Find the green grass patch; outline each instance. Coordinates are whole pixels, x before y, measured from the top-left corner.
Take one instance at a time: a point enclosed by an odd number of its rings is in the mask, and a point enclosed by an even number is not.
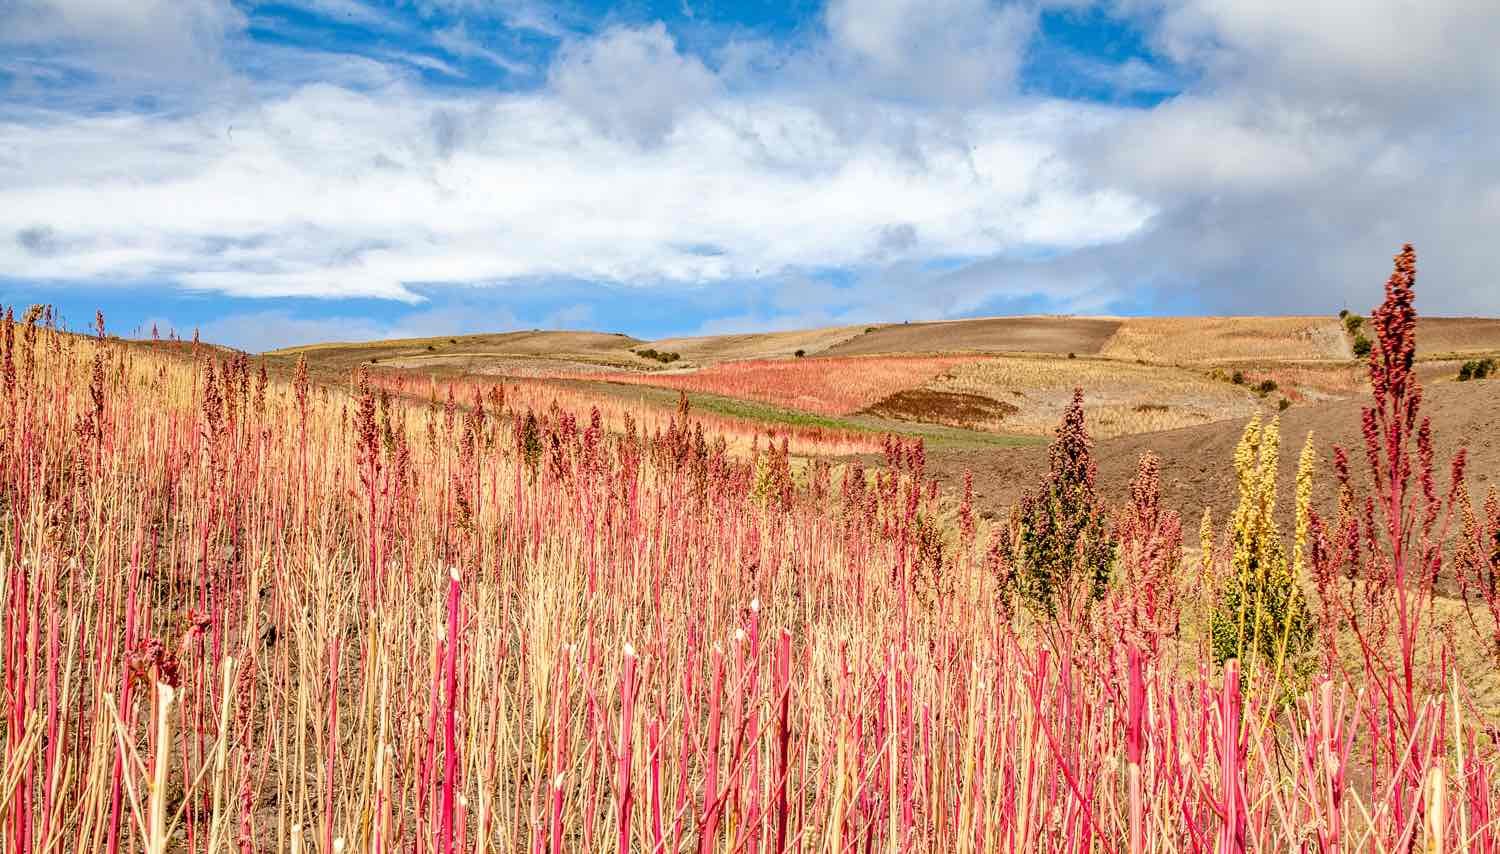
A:
[[[986,432],[938,425],[884,419],[871,416],[828,416],[751,401],[704,393],[689,393],[688,398],[694,410],[717,415],[761,423],[877,434],[891,433],[923,438],[928,445],[935,447],[960,448],[983,447],[1010,447],[1045,444],[1044,437]],[[679,396],[676,390],[633,384],[591,380],[585,381],[553,380],[609,392],[621,397],[637,399],[664,406],[674,406]]]

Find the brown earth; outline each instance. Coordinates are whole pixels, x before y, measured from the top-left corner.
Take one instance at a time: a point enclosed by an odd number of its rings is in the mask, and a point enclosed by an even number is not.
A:
[[[1096,442],[1094,452],[1101,491],[1112,503],[1125,500],[1140,457],[1149,450],[1162,459],[1162,489],[1166,505],[1181,512],[1191,541],[1204,507],[1212,508],[1216,518],[1223,521],[1237,499],[1236,483],[1231,474],[1232,454],[1248,419],[1238,418],[1199,426],[1127,436]],[[1438,383],[1425,386],[1423,414],[1432,420],[1438,488],[1447,488],[1449,462],[1459,446],[1468,449],[1467,482],[1476,501],[1491,487],[1500,488],[1500,379],[1462,383]],[[1334,493],[1331,445],[1340,444],[1349,451],[1352,470],[1358,474],[1366,469],[1359,415],[1367,399],[1362,397],[1293,407],[1281,414],[1280,509],[1290,509],[1297,458],[1308,433],[1312,432],[1320,461],[1315,486],[1315,501],[1327,502]],[[928,470],[949,490],[959,489],[965,470],[973,473],[977,505],[984,511],[1003,516],[1025,490],[1032,488],[1047,468],[1047,449],[1043,446],[1005,448],[935,449],[928,454]]]
[[[1021,411],[1015,405],[980,395],[919,388],[900,391],[885,398],[865,410],[862,414],[902,421],[909,421],[972,428],[978,425],[987,425],[1002,421],[1007,416]]]
[[[1052,317],[1005,317],[953,321],[910,323],[881,326],[823,351],[822,355],[865,355],[905,353],[964,352],[1026,352],[1064,354],[1069,353],[1088,354],[1097,353],[1121,325],[1117,320],[1096,318]]]
[[[1418,353],[1420,357],[1446,353],[1484,353],[1500,351],[1500,320],[1491,318],[1453,317],[1419,317],[1417,329]]]

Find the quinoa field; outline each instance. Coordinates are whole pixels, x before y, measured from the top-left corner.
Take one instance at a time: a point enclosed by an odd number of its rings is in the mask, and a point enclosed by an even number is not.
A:
[[[789,438],[733,446],[685,405],[646,429],[630,414],[473,385],[424,396],[357,369],[346,384],[314,384],[305,365],[273,378],[257,360],[204,346],[155,347],[84,335],[61,332],[43,310],[5,314],[0,402],[0,597],[4,597],[4,743],[0,833],[5,851],[210,852],[1005,852],[1492,851],[1500,847],[1494,710],[1471,687],[1492,676],[1500,603],[1500,503],[1468,492],[1464,458],[1435,459],[1414,364],[1414,260],[1406,251],[1374,316],[1363,447],[1333,449],[1329,466],[1314,437],[1281,437],[1275,419],[1252,419],[1223,475],[1237,479],[1241,500],[1228,518],[1162,505],[1157,459],[1142,457],[1129,500],[1109,505],[1098,494],[1082,397],[1074,397],[1054,435],[1048,471],[1008,517],[978,518],[969,494],[938,491],[920,441],[886,436],[878,464],[790,449]],[[1300,452],[1291,527],[1278,526],[1276,474],[1280,455]],[[1312,502],[1312,482],[1333,480],[1339,497],[1330,507]],[[1460,666],[1458,650],[1475,648],[1485,664]],[[1437,608],[1458,589],[1467,608]]]

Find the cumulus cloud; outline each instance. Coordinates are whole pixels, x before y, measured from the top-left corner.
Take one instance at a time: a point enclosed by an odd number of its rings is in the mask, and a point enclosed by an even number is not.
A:
[[[18,48],[6,70],[66,76],[57,63],[177,75],[200,67],[234,77],[234,98],[202,98],[182,110],[77,110],[66,98],[0,105],[0,275],[29,282],[152,282],[243,296],[379,297],[419,305],[433,283],[466,283],[480,288],[579,280],[651,289],[682,286],[764,290],[763,304],[728,308],[720,328],[980,313],[1042,296],[1060,311],[1139,309],[1142,296],[1204,311],[1322,311],[1372,302],[1391,253],[1411,239],[1422,254],[1422,310],[1500,312],[1492,234],[1500,226],[1500,15],[1476,0],[1434,0],[1410,15],[1397,1],[1109,0],[1102,12],[1138,27],[1158,54],[1117,63],[1072,55],[1073,72],[1122,93],[1172,92],[1152,107],[1092,104],[1026,94],[1017,78],[1050,2],[828,0],[819,27],[800,41],[732,38],[714,51],[690,50],[662,23],[618,24],[587,34],[531,2],[489,8],[471,0],[420,0],[431,15],[482,15],[561,41],[550,66],[514,67],[464,23],[446,22],[428,37],[455,74],[477,60],[526,75],[534,85],[508,91],[427,87],[409,69],[423,54],[365,56],[262,44],[246,49],[243,16],[228,0],[21,0],[0,41]],[[305,0],[319,14],[370,10],[357,0]],[[839,287],[815,278],[828,270],[843,274]],[[61,44],[54,57],[19,48]]]
[[[48,54],[57,54],[69,48],[83,48],[89,61],[83,67],[92,72],[115,78],[178,79],[191,75],[219,77],[226,72],[222,50],[225,39],[245,27],[245,16],[228,0],[14,0],[4,7],[5,22],[0,28],[0,45],[23,46],[46,45]]]
[[[1376,300],[1392,254],[1406,241],[1415,242],[1422,260],[1421,309],[1447,313],[1500,311],[1500,293],[1490,272],[1497,259],[1487,236],[1500,226],[1500,167],[1490,142],[1500,130],[1500,54],[1483,46],[1500,40],[1500,18],[1492,5],[1465,0],[1436,0],[1414,13],[1398,3],[1341,2],[1308,4],[1284,0],[1167,0],[1116,6],[1137,14],[1162,52],[1199,78],[1192,88],[1152,108],[1118,112],[1116,122],[1070,139],[1061,154],[1086,177],[1084,185],[1123,192],[1155,211],[1147,225],[1123,242],[1086,247],[1025,264],[977,262],[962,273],[972,288],[1001,292],[1033,288],[1040,280],[1060,289],[1082,284],[1116,293],[1128,306],[1131,292],[1150,292],[1177,305],[1222,312],[1324,312],[1338,304],[1362,311]]]
[[[931,102],[969,104],[984,102],[1009,93],[1027,45],[1035,29],[1035,10],[1023,4],[996,5],[986,0],[830,0],[824,16],[836,56],[852,65],[851,71],[881,93]]]
[[[813,110],[772,99],[725,96],[679,117],[673,134],[650,147],[599,133],[568,104],[548,94],[437,98],[428,92],[396,84],[371,93],[314,85],[249,107],[181,117],[57,116],[0,125],[0,147],[14,155],[0,164],[0,233],[16,233],[44,221],[73,242],[65,255],[41,257],[17,244],[0,244],[0,268],[18,278],[90,280],[168,278],[191,288],[260,296],[369,296],[416,301],[411,284],[559,277],[642,285],[664,282],[706,283],[861,263],[884,232],[886,247],[946,257],[975,257],[1032,245],[1077,246],[1120,238],[1138,228],[1149,212],[1126,195],[1106,189],[1081,191],[1054,151],[1070,125],[1053,106],[975,115],[966,133],[976,142],[967,150],[940,146],[916,162],[878,137],[850,146]],[[921,128],[925,119],[916,111],[889,111],[884,122]]]
[[[547,79],[560,101],[578,112],[603,133],[648,145],[662,142],[680,117],[708,102],[718,88],[718,80],[698,58],[681,54],[661,22],[642,28],[616,27],[597,36],[565,44]]]

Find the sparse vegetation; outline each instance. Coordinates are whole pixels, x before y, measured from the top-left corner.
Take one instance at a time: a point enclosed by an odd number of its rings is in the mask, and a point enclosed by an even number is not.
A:
[[[1461,365],[1457,377],[1458,381],[1484,380],[1496,372],[1496,362],[1494,358],[1487,358],[1466,361]]]
[[[680,354],[673,352],[662,352],[652,348],[648,347],[632,351],[644,358],[654,360],[663,364],[670,364],[680,360]]]

